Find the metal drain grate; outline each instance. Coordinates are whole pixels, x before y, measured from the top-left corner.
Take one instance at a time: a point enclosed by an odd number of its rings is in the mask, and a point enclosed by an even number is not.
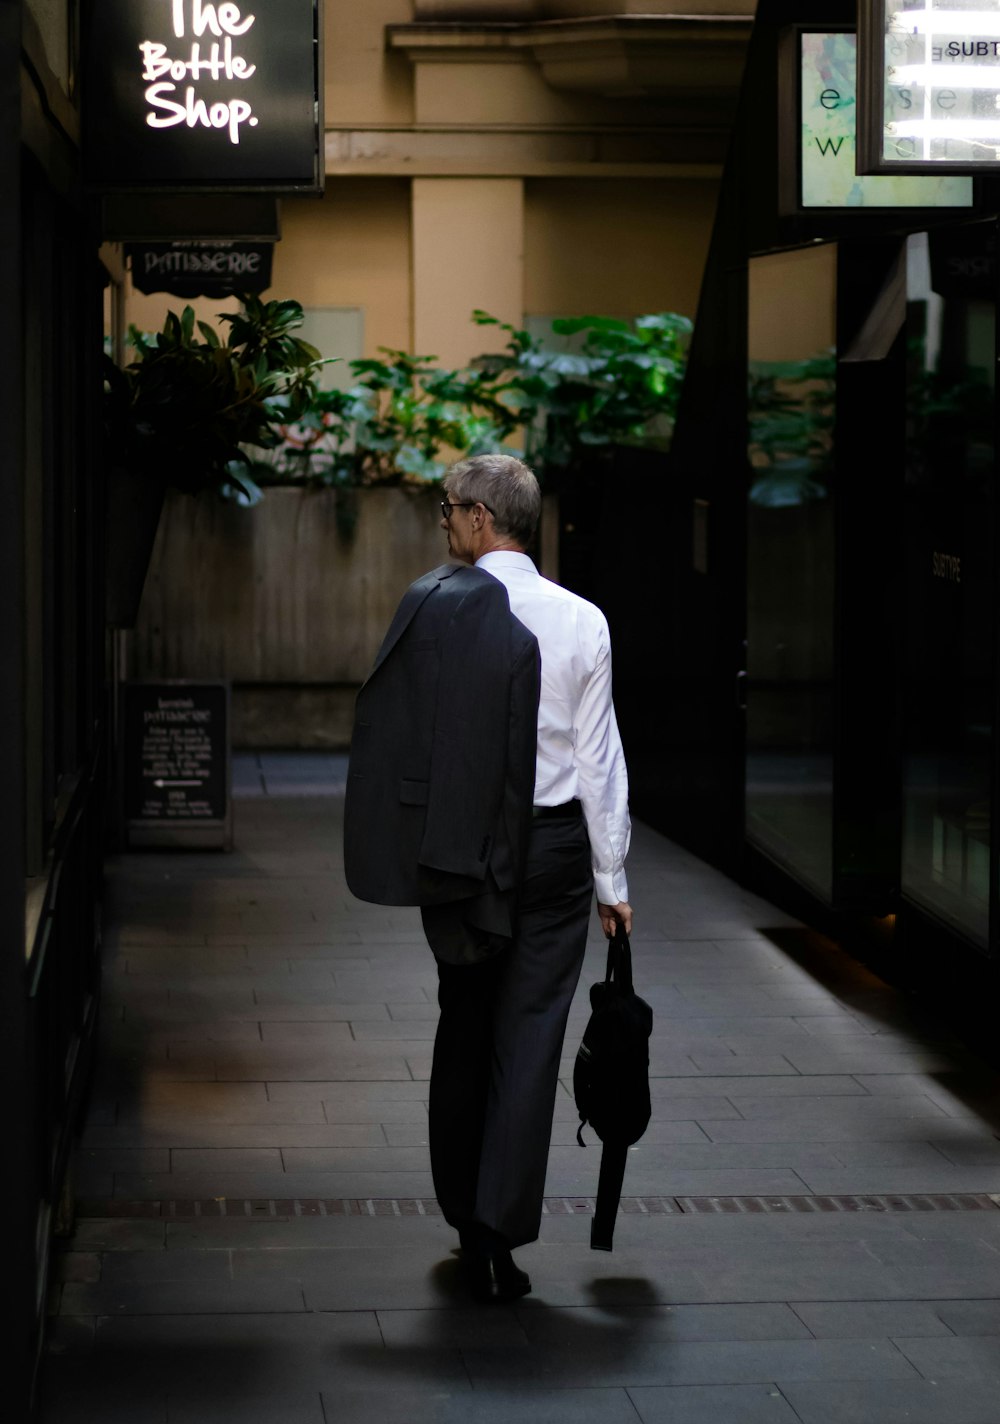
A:
[[[1000,1194],[907,1194],[681,1197],[622,1197],[620,1208],[623,1215],[791,1214],[881,1212],[962,1212],[1000,1209]],[[435,1199],[387,1198],[359,1199],[255,1199],[221,1198],[205,1200],[81,1200],[77,1205],[78,1218],[194,1218],[283,1219],[322,1216],[379,1217],[441,1216],[440,1208]],[[544,1215],[594,1215],[594,1197],[546,1198],[543,1208]]]

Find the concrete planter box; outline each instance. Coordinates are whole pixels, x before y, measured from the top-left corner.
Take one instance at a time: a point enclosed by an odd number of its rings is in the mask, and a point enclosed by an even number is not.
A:
[[[171,492],[166,500],[133,638],[130,676],[156,678],[229,678],[233,684],[234,746],[340,748],[348,744],[356,690],[364,679],[402,593],[413,579],[447,559],[437,490],[378,489],[341,492],[272,487],[260,505],[248,511],[209,496],[190,497]],[[337,524],[338,499],[357,509],[353,536],[346,539]]]

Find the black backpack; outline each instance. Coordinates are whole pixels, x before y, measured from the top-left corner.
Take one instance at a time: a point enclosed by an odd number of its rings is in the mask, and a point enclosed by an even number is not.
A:
[[[576,1138],[583,1147],[582,1129],[588,1122],[604,1143],[595,1214],[591,1232],[591,1249],[610,1251],[629,1147],[640,1139],[648,1124],[651,1113],[648,1073],[650,1036],[654,1017],[650,1006],[633,992],[631,955],[628,937],[619,925],[609,945],[605,981],[593,984],[590,991],[592,1011],[574,1065],[574,1094],[581,1121]]]

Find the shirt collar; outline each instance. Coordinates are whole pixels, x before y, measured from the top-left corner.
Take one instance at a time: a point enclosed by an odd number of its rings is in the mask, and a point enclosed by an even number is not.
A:
[[[512,550],[493,550],[482,555],[476,562],[476,567],[481,567],[488,572],[493,568],[501,568],[518,569],[537,574],[537,569],[529,556],[525,553]]]

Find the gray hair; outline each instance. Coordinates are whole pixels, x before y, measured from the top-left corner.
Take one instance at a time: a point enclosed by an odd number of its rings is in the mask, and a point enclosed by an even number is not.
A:
[[[537,479],[530,468],[513,456],[501,453],[491,453],[470,457],[451,466],[443,481],[445,491],[457,502],[482,503],[492,512],[496,531],[525,547],[529,545],[536,529],[541,509],[541,495]]]

